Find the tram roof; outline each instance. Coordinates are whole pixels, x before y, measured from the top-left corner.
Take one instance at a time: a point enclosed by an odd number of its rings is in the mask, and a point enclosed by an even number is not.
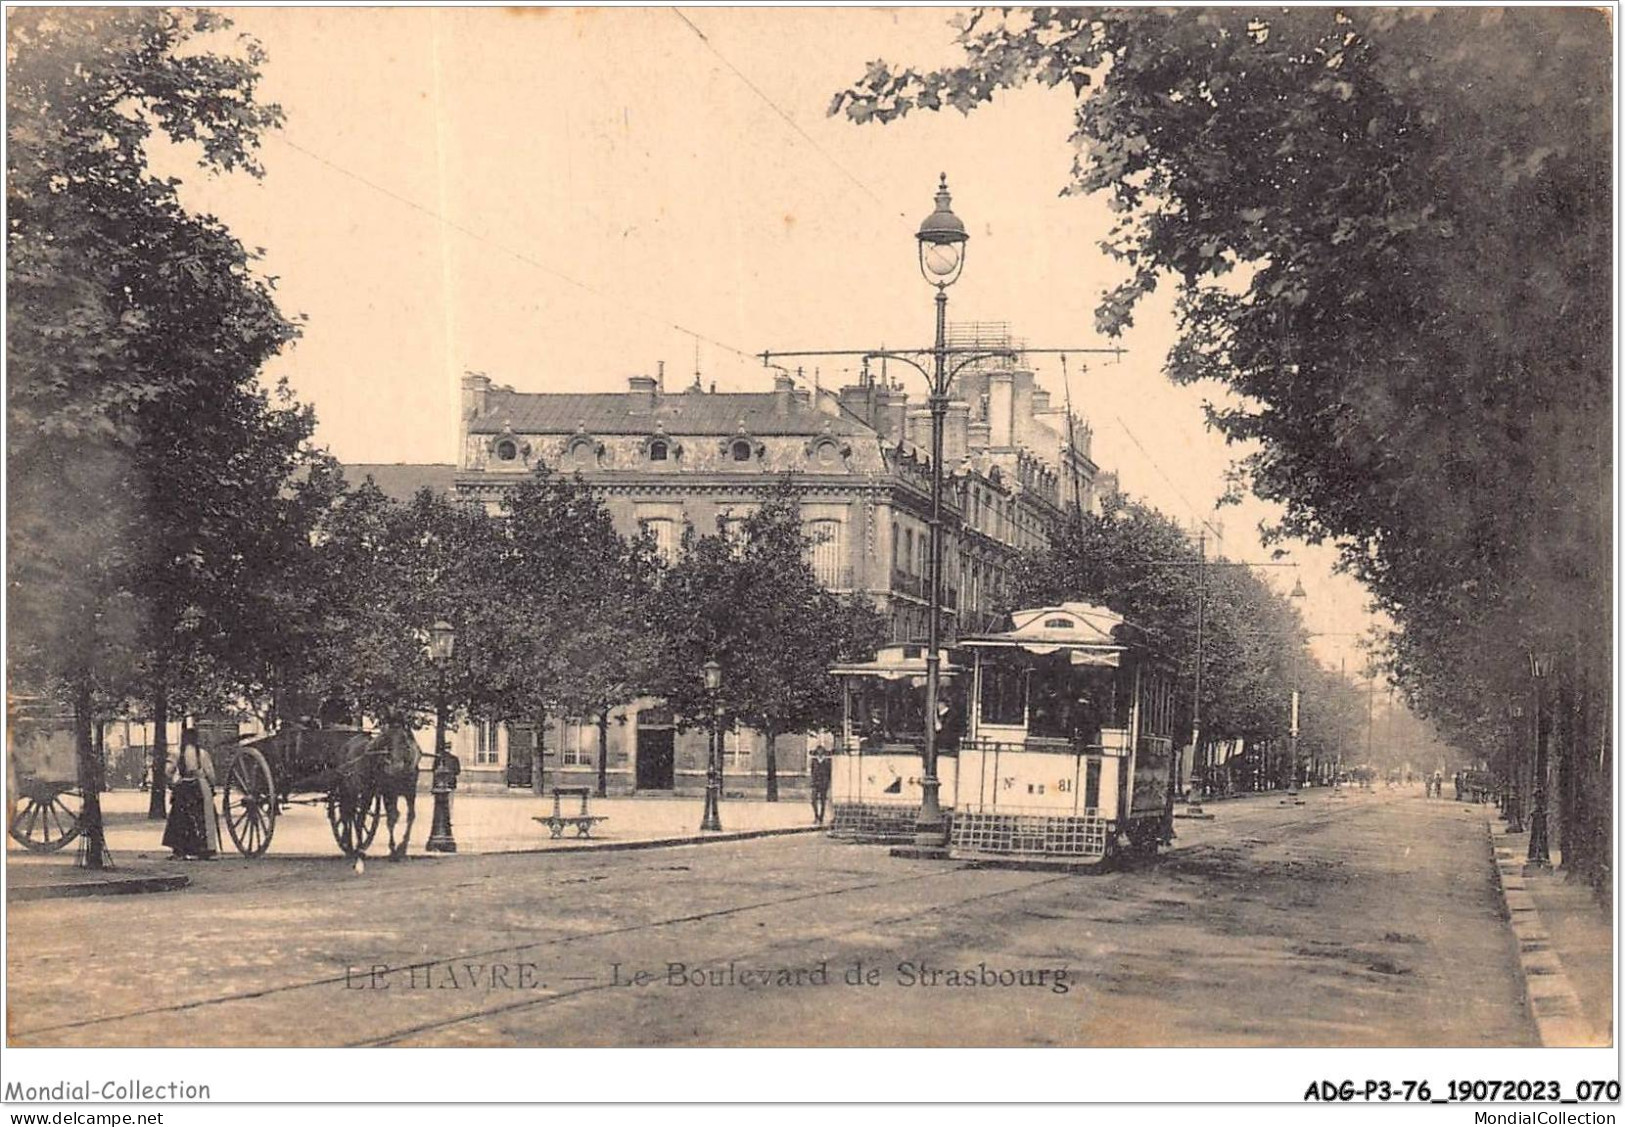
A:
[[[1118,665],[1118,655],[1136,647],[1132,636],[1140,633],[1139,629],[1109,609],[1084,603],[1074,602],[1011,612],[1012,630],[963,638],[958,644],[968,649],[1018,649],[1041,656],[1064,652],[1070,654],[1074,664]]]
[[[842,664],[831,667],[830,674],[837,676],[866,676],[889,680],[920,678],[927,676],[926,653],[927,647],[920,645],[893,645],[880,648],[874,661]],[[963,671],[961,667],[954,665],[947,650],[939,649],[939,675],[949,677]]]

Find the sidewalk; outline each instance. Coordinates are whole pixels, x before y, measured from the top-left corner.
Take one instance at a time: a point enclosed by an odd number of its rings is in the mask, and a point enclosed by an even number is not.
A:
[[[639,848],[817,830],[808,801],[798,799],[770,804],[760,800],[724,799],[720,812],[724,833],[699,833],[703,799],[696,797],[639,796],[590,799],[591,813],[607,819],[596,824],[591,838],[581,838],[570,828],[557,840],[534,818],[552,813],[552,800],[521,792],[505,794],[457,794],[452,803],[453,834],[460,854],[481,854]],[[107,844],[121,870],[141,863],[170,862],[161,842],[164,824],[146,820],[148,796],[140,791],[118,791],[102,796]],[[339,853],[322,804],[293,806],[279,813],[268,856],[281,857],[337,857]],[[74,844],[54,855],[31,855],[7,839],[7,871],[14,874],[42,863],[52,870],[73,870]],[[433,796],[419,793],[409,852],[422,855],[432,822]],[[388,851],[388,826],[382,820],[368,856],[383,857]],[[580,800],[565,798],[564,814],[579,812]],[[227,856],[234,852],[228,836],[221,834]]]
[[[1490,808],[1490,832],[1511,926],[1518,939],[1530,1012],[1546,1046],[1603,1046],[1612,1045],[1613,939],[1611,921],[1587,884],[1561,870],[1561,852],[1551,849],[1552,870],[1540,870],[1526,865],[1528,833],[1508,834],[1505,822]]]

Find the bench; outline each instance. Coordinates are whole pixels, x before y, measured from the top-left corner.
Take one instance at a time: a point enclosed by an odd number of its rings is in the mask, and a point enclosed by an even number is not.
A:
[[[532,819],[548,827],[554,840],[560,838],[567,827],[574,826],[579,837],[589,838],[594,824],[607,820],[607,816],[593,816],[589,810],[590,787],[552,787],[553,803],[552,813],[547,816],[536,816]],[[580,798],[580,812],[576,814],[566,814],[562,812],[561,805],[562,798],[567,796]]]

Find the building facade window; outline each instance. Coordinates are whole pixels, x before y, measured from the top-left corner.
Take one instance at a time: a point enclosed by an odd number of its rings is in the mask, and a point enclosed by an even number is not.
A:
[[[567,767],[593,766],[595,759],[597,733],[595,726],[587,722],[571,719],[560,724],[560,765]]]
[[[663,462],[668,460],[669,452],[669,447],[667,442],[657,440],[650,443],[649,448],[649,460],[656,462]]]
[[[733,442],[730,447],[732,461],[741,463],[750,461],[752,452],[749,440],[740,439]]]
[[[845,573],[845,543],[843,522],[835,519],[819,519],[808,522],[807,529],[811,543],[809,560],[818,582],[827,588],[836,589],[848,586]]]
[[[510,462],[516,460],[518,455],[517,443],[510,439],[504,439],[497,444],[495,453],[499,461]]]
[[[474,765],[479,766],[492,766],[500,764],[499,725],[494,721],[475,721],[474,726],[475,747],[474,752]]]
[[[675,562],[678,544],[676,521],[668,518],[656,517],[639,519],[640,530],[651,538],[657,555],[667,563]]]
[[[741,771],[748,771],[752,765],[752,752],[750,739],[742,734],[739,728],[735,727],[722,732],[722,746],[723,764],[726,769]]]

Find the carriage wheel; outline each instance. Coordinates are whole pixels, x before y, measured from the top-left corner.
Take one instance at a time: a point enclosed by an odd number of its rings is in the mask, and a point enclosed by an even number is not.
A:
[[[39,853],[53,852],[61,849],[81,834],[80,815],[83,803],[82,795],[76,788],[29,793],[23,797],[9,826],[9,834],[27,850]]]
[[[353,809],[346,810],[337,793],[329,793],[327,800],[327,814],[334,838],[345,857],[355,857],[364,854],[376,835],[383,812],[384,798],[374,786],[365,785]]]
[[[278,808],[272,775],[268,764],[261,752],[254,748],[243,748],[238,751],[226,776],[222,792],[222,806],[228,833],[241,855],[252,858],[262,855],[268,847],[274,831]]]

